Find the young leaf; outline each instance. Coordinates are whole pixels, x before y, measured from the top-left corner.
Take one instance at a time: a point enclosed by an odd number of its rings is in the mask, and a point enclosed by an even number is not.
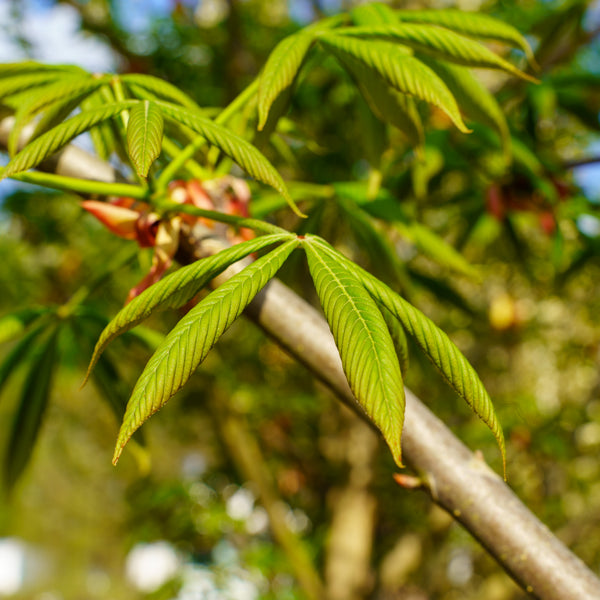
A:
[[[132,393],[119,434],[113,459],[115,465],[128,440],[141,424],[166,403],[187,381],[223,333],[237,318],[256,295],[276,273],[298,243],[295,237],[258,259],[219,287],[183,317],[162,343],[147,364]]]
[[[399,23],[396,14],[388,5],[378,2],[372,2],[367,4],[360,4],[351,10],[351,16],[354,24],[358,26],[364,26]]]
[[[81,113],[55,127],[30,143],[12,159],[2,173],[1,179],[26,170],[37,165],[60,149],[80,134],[100,123],[115,116],[125,109],[131,108],[137,101],[125,101]]]
[[[340,354],[344,371],[354,395],[367,414],[382,432],[396,463],[401,467],[401,434],[404,418],[405,399],[401,371],[392,340],[384,319],[375,303],[352,272],[339,264],[334,256],[312,241],[319,239],[308,235],[304,245],[312,279]]]
[[[267,121],[270,108],[281,92],[292,84],[314,40],[314,33],[307,31],[301,31],[282,40],[271,53],[260,75],[258,93],[258,106],[259,118],[258,129],[262,130]]]
[[[500,69],[529,81],[536,82],[537,80],[503,59],[481,44],[447,29],[425,25],[411,24],[399,24],[349,28],[336,30],[337,35],[356,36],[362,38],[380,38],[393,40],[434,57],[467,66],[496,69]]]
[[[147,100],[142,100],[130,112],[127,129],[128,153],[139,176],[146,178],[152,164],[160,154],[161,150],[164,124],[160,111],[155,104]]]
[[[200,110],[199,105],[191,98],[178,88],[166,81],[149,75],[141,74],[126,74],[119,77],[135,95],[140,92],[140,88],[150,91],[154,95],[164,100],[178,104],[193,110]],[[139,97],[142,99],[151,99],[141,96]]]
[[[451,10],[403,10],[395,12],[397,17],[401,22],[423,23],[442,26],[462,34],[481,39],[500,41],[522,50],[532,64],[535,64],[532,50],[527,41],[516,28],[506,23],[495,19],[487,15],[477,12],[468,12]]]
[[[61,74],[51,71],[42,71],[13,76],[0,79],[0,99],[6,98],[12,95],[34,87],[46,85],[53,82],[59,78]]]
[[[424,135],[423,124],[417,108],[415,99],[399,92],[392,88],[375,72],[366,67],[363,63],[348,56],[343,60],[350,72],[354,75],[361,93],[375,115],[384,122],[392,125],[401,131],[406,137],[411,145],[420,148],[424,143]]]
[[[11,156],[15,154],[19,138],[22,130],[36,115],[48,108],[52,109],[56,105],[61,106],[70,105],[75,100],[81,100],[98,87],[103,84],[103,80],[99,78],[93,78],[87,76],[73,78],[69,81],[61,80],[46,86],[32,94],[29,101],[20,106],[15,115],[15,121],[8,140],[8,149]]]
[[[428,57],[418,57],[444,81],[457,100],[463,111],[467,116],[496,130],[501,137],[504,155],[508,160],[511,154],[509,129],[503,112],[495,98],[481,82],[467,69]]]
[[[443,81],[430,69],[417,59],[407,54],[407,50],[393,43],[378,40],[368,41],[353,37],[329,34],[320,38],[321,42],[343,61],[344,57],[349,55],[357,59],[376,72],[393,87],[399,91],[425,101],[439,108],[448,115],[459,130],[466,133],[470,131],[463,122],[456,101]]]
[[[467,403],[472,409],[488,426],[494,435],[500,448],[505,467],[506,454],[504,437],[491,400],[478,375],[465,357],[445,333],[441,330],[426,316],[393,291],[388,286],[335,251],[323,240],[319,239],[315,243],[329,252],[330,256],[342,262],[347,270],[351,271],[366,289],[373,299],[387,309],[402,325],[421,347],[429,358],[436,366],[449,384]]]
[[[28,462],[37,438],[50,393],[52,376],[56,361],[56,353],[59,329],[56,328],[45,343],[39,350],[39,354],[32,364],[24,385],[16,415],[13,424],[5,460],[5,481],[8,488],[12,487],[24,469]]]
[[[165,116],[170,118],[189,127],[198,133],[209,142],[220,149],[253,177],[258,180],[271,186],[281,193],[296,214],[303,216],[291,197],[283,180],[277,171],[263,154],[247,141],[211,120],[184,108],[179,107],[169,103],[157,102],[157,104]]]
[[[274,243],[293,237],[282,235],[266,235],[236,245],[180,269],[162,279],[145,290],[126,305],[119,312],[103,330],[97,343],[84,381],[84,385],[100,355],[111,341],[149,317],[154,311],[181,307],[191,300],[208,282],[235,262]]]

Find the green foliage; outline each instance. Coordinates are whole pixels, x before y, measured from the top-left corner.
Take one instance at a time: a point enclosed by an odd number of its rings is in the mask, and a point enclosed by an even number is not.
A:
[[[529,81],[534,79],[474,39],[501,41],[532,55],[524,38],[512,27],[480,15],[441,11],[394,11],[385,5],[375,3],[358,7],[349,14],[323,20],[283,39],[271,52],[258,78],[216,118],[172,83],[143,74],[91,76],[81,70],[28,63],[0,68],[0,97],[16,111],[16,123],[8,147],[14,152],[22,128],[38,119],[33,139],[11,160],[2,174],[82,192],[82,182],[42,175],[27,177],[22,172],[38,165],[80,134],[89,131],[98,154],[106,160],[116,155],[132,165],[142,181],[130,194],[149,203],[164,222],[177,213],[251,227],[270,234],[234,247],[175,272],[134,299],[105,328],[96,345],[86,379],[100,359],[100,387],[104,387],[113,364],[100,356],[109,342],[161,309],[182,307],[214,277],[241,258],[276,243],[280,244],[213,292],[186,315],[157,348],[131,395],[117,444],[115,461],[133,432],[183,386],[219,338],[299,244],[307,253],[310,273],[339,350],[346,375],[360,405],[382,431],[397,464],[401,465],[400,440],[404,410],[403,373],[408,367],[405,330],[415,338],[449,382],[493,431],[504,454],[504,440],[490,400],[471,366],[447,337],[412,305],[333,250],[320,237],[297,238],[272,225],[170,201],[167,183],[178,174],[200,176],[227,171],[231,165],[220,153],[236,163],[255,180],[273,187],[298,216],[302,216],[277,167],[251,143],[254,123],[263,133],[262,141],[275,140],[290,126],[282,116],[292,97],[293,85],[313,49],[333,55],[349,74],[377,118],[399,130],[420,158],[411,168],[415,198],[424,201],[436,176],[447,166],[438,150],[433,161],[425,146],[423,104],[429,104],[445,113],[460,132],[468,132],[461,111],[499,133],[506,158],[509,154],[509,129],[497,100],[465,67],[497,69]],[[384,273],[407,287],[407,271],[388,235],[395,230],[440,267],[473,277],[474,269],[452,245],[404,209],[382,184],[385,150],[394,136],[382,124],[369,133],[370,180],[366,189],[337,184],[323,198],[331,199],[374,265],[381,263]],[[517,146],[514,154],[517,164],[528,165],[527,153]],[[103,183],[102,193],[119,195],[123,188]],[[19,344],[6,368],[21,361]],[[327,211],[322,207],[313,212],[315,225]],[[540,168],[528,171],[538,182],[543,181]],[[78,106],[82,112],[66,118]],[[435,280],[422,275],[420,282]],[[206,151],[206,142],[217,150]]]
[[[161,152],[164,122],[160,111],[156,105],[145,99],[136,105],[130,112],[127,130],[128,153],[137,172],[140,177],[146,178],[153,162],[157,159]]]
[[[336,258],[328,255],[313,238],[307,238],[303,245],[306,252],[311,275],[326,317],[332,332],[341,357],[343,367],[351,388],[359,403],[373,422],[380,428],[390,448],[396,464],[402,468],[401,447],[401,434],[404,417],[404,391],[400,367],[392,339],[385,322],[375,304],[354,274],[341,266]]]
[[[274,234],[261,237],[242,243],[220,252],[215,255],[178,270],[154,285],[135,298],[120,311],[103,331],[96,345],[88,370],[87,379],[98,358],[105,348],[113,339],[129,330],[149,317],[154,311],[180,308],[186,304],[212,279],[221,273],[228,267],[239,260],[272,244],[283,241],[290,236]]]
[[[4,472],[4,477],[7,487],[12,487],[26,466],[34,447],[49,398],[52,378],[56,363],[58,338],[60,330],[57,326],[49,331],[49,336],[36,350],[36,355],[26,376],[26,380],[15,416],[8,447],[7,456]]]
[[[274,276],[298,243],[296,239],[292,239],[255,261],[218,288],[183,317],[158,348],[146,366],[131,395],[119,434],[113,462],[116,463],[127,441],[143,422],[162,407],[187,381],[219,338],[270,279]]]

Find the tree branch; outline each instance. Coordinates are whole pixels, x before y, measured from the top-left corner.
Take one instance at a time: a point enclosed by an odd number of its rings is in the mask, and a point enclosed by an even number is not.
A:
[[[456,518],[490,553],[515,580],[533,596],[545,600],[589,600],[600,597],[600,580],[543,525],[522,503],[498,475],[461,443],[445,425],[423,405],[413,393],[406,390],[406,416],[403,437],[403,458],[422,478],[425,489],[434,501]],[[334,391],[338,397],[365,417],[349,389],[329,328],[319,312],[278,280],[272,280],[249,306],[246,312],[262,329]],[[56,167],[58,173],[87,178],[112,181],[117,177],[106,164],[89,157],[84,160],[85,168],[80,170],[73,164],[67,164],[70,151],[64,150]],[[0,143],[5,143],[1,133],[6,130],[5,124],[0,122]]]

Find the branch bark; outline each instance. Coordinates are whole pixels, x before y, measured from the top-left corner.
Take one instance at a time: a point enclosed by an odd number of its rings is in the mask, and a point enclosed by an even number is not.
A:
[[[469,531],[528,593],[543,600],[591,600],[600,597],[600,580],[583,562],[566,548],[523,504],[498,475],[458,440],[453,433],[408,389],[406,395],[406,416],[403,437],[403,456],[407,464],[419,474],[423,482],[423,487],[435,502],[445,509]],[[248,307],[246,314],[285,349],[332,389],[339,398],[364,417],[349,388],[329,328],[319,312],[278,280],[272,280]],[[89,156],[82,160],[82,150],[67,148],[60,155],[57,172],[90,179],[112,181],[117,177],[106,164]],[[5,143],[7,123],[0,123],[0,143]],[[82,170],[70,161],[70,155],[86,166]]]

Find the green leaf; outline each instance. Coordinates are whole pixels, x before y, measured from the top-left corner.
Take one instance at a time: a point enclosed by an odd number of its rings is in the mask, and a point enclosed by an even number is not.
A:
[[[23,337],[12,349],[4,359],[0,367],[0,392],[15,369],[27,358],[34,347],[34,343],[39,335],[46,328],[46,323],[41,323],[36,326],[31,328]]]
[[[459,130],[466,133],[470,131],[463,122],[456,101],[443,81],[430,69],[417,59],[407,54],[407,50],[393,43],[378,40],[372,41],[367,41],[349,36],[329,35],[320,37],[320,41],[325,45],[343,62],[345,56],[349,55],[357,59],[376,72],[389,84],[400,92],[418,98],[436,106],[446,113]]]
[[[373,112],[379,119],[394,126],[404,133],[410,144],[419,148],[424,145],[424,135],[422,122],[414,99],[398,92],[389,86],[379,75],[368,68],[361,62],[348,56],[343,60],[346,66],[353,76],[363,96]],[[387,4],[375,2],[367,4],[361,4],[351,10],[351,14],[354,24],[358,26],[379,25],[398,22],[394,12]]]
[[[374,114],[382,121],[390,124],[399,129],[413,146],[421,147],[424,143],[424,136],[423,125],[414,99],[393,89],[380,75],[369,68],[363,63],[347,54],[342,60],[347,68],[353,76],[362,95]]]
[[[303,216],[291,197],[283,180],[277,171],[263,154],[247,141],[211,120],[188,110],[168,103],[156,102],[165,116],[170,118],[189,127],[198,133],[210,143],[216,146],[257,180],[270,185],[281,193],[296,214]]]
[[[404,375],[408,372],[409,364],[409,355],[408,342],[404,328],[389,310],[382,306],[379,306],[381,313],[385,321],[391,336],[395,350],[399,360],[402,374]]]
[[[354,24],[358,26],[362,26],[377,25],[389,23],[397,23],[398,21],[396,14],[388,5],[378,2],[373,2],[366,4],[360,4],[351,10],[351,16]]]
[[[147,100],[143,100],[131,109],[127,127],[127,136],[128,152],[132,162],[139,176],[146,178],[153,162],[157,159],[161,152],[164,123],[162,115],[155,104]]]
[[[275,274],[299,243],[295,237],[258,259],[220,286],[185,315],[168,335],[148,362],[131,395],[119,434],[113,459],[115,465],[126,443],[141,424],[157,411],[184,385],[224,332],[239,316],[256,295]]]
[[[61,80],[46,86],[32,94],[28,101],[19,107],[15,116],[15,121],[8,140],[8,149],[11,156],[15,154],[19,138],[22,130],[35,116],[49,107],[52,114],[57,114],[54,105],[59,107],[72,106],[73,101],[81,100],[98,87],[104,83],[103,79],[88,76],[70,78],[70,81]],[[40,131],[38,126],[35,131]]]
[[[415,340],[438,369],[450,385],[467,403],[472,409],[488,426],[494,435],[500,448],[505,468],[506,454],[504,437],[491,400],[477,373],[453,342],[426,316],[379,280],[338,253],[325,242],[319,239],[318,245],[328,251],[330,256],[342,262],[360,281],[375,301],[387,309],[401,324],[404,328]]]
[[[428,57],[418,57],[444,81],[457,100],[464,114],[490,127],[498,132],[501,137],[504,155],[508,162],[511,155],[510,134],[504,113],[492,93],[467,69],[459,66],[453,65]]]
[[[397,17],[401,22],[423,23],[442,26],[462,34],[481,39],[500,41],[522,50],[532,64],[535,64],[532,50],[527,41],[516,28],[508,24],[481,13],[469,12],[448,9],[449,10],[403,10],[395,12]]]
[[[360,248],[364,248],[370,259],[373,266],[379,273],[397,280],[403,280],[406,276],[403,263],[399,259],[396,251],[386,234],[376,227],[376,223],[368,214],[349,197],[343,193],[343,187],[339,188],[334,183],[334,188],[339,191],[336,196],[336,201],[348,220],[351,228],[359,243]]]
[[[397,224],[398,229],[412,240],[417,248],[424,254],[432,259],[440,265],[467,276],[475,280],[480,280],[480,275],[475,267],[467,261],[465,257],[451,245],[429,228],[415,221],[408,224]]]
[[[392,340],[385,321],[378,308],[355,275],[348,269],[341,265],[335,255],[323,249],[315,236],[307,236],[304,245],[312,279],[341,357],[342,365],[350,386],[361,407],[382,432],[396,463],[401,467],[401,435],[404,418],[405,399],[401,371]]]
[[[110,121],[105,121],[98,124],[89,131],[95,151],[101,159],[107,161],[117,148],[117,142],[114,128]],[[83,112],[103,107],[107,104],[104,94],[108,91],[106,87],[86,97],[82,104],[82,110]]]
[[[33,361],[24,385],[16,415],[13,423],[5,461],[5,481],[8,488],[12,488],[28,463],[39,432],[50,394],[52,377],[57,357],[57,345],[59,329],[55,328],[39,351],[37,358]]]
[[[146,98],[143,94],[143,90],[148,90],[153,94],[164,100],[178,104],[193,110],[201,110],[198,104],[190,97],[178,88],[166,81],[153,76],[142,74],[127,74],[120,76],[121,81],[128,87],[133,94],[140,97],[140,99],[154,99],[152,98]]]
[[[43,72],[36,72],[13,76],[0,79],[0,99],[6,98],[12,95],[35,87],[42,86],[52,83],[61,75],[52,71],[45,71]]]
[[[34,61],[21,61],[23,62],[8,63],[0,64],[0,78],[5,78],[35,72],[46,72],[53,73],[58,76],[66,74],[85,74],[86,72],[80,67],[72,65],[52,65],[41,63]]]
[[[277,234],[263,236],[238,244],[209,257],[199,260],[192,264],[181,268],[152,285],[126,305],[119,312],[103,330],[97,343],[83,384],[85,384],[100,355],[111,341],[149,317],[156,310],[177,309],[189,302],[209,281],[239,260],[270,245],[287,239],[291,236]]]
[[[481,44],[447,29],[416,24],[399,24],[346,28],[336,30],[336,35],[344,35],[362,38],[381,38],[396,41],[413,49],[447,61],[455,62],[464,66],[497,69],[502,70],[529,81],[536,82],[535,78],[521,71],[511,63],[503,59]]]
[[[12,159],[2,173],[1,179],[26,170],[37,165],[63,147],[77,136],[98,124],[117,115],[123,110],[131,107],[137,103],[136,101],[125,101],[80,113],[55,127],[30,143]]]
[[[270,108],[282,91],[289,87],[293,82],[315,37],[314,33],[309,31],[301,31],[282,40],[271,53],[260,75],[258,93],[258,106],[259,118],[258,129],[262,130],[267,121]]]

